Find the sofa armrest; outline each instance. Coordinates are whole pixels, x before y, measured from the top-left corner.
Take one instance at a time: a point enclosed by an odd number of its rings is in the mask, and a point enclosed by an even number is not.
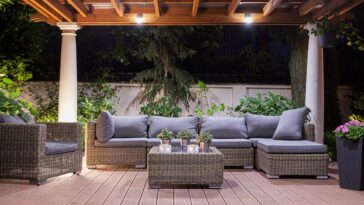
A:
[[[28,161],[37,164],[41,158],[45,156],[45,151],[46,133],[47,127],[43,124],[0,124],[0,163],[5,162],[9,160],[9,158],[14,158],[15,161],[17,157],[22,157],[22,161]]]
[[[95,145],[96,133],[96,123],[94,122],[89,122],[87,123],[86,136],[86,147],[93,147]]]
[[[80,123],[73,123],[53,122],[42,122],[39,124],[43,124],[46,125],[47,129],[47,140],[54,141],[66,141],[77,142],[80,146],[82,142],[82,124]]]
[[[314,143],[315,139],[314,124],[310,123],[306,123],[304,124],[303,135],[303,139],[306,140],[313,141]]]

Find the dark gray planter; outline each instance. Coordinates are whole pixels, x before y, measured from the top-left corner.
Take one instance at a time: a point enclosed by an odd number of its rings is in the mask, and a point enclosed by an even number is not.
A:
[[[334,33],[329,32],[319,36],[319,41],[320,47],[325,48],[331,48],[335,46],[336,40],[336,34]]]
[[[351,141],[344,138],[336,137],[337,158],[339,169],[339,173],[340,187],[342,188],[354,190],[364,190],[364,151],[363,153],[364,142],[362,138],[357,141]]]

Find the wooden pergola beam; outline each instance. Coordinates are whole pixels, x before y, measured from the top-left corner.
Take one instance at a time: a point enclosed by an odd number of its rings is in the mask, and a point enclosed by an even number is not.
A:
[[[329,19],[333,19],[331,18],[335,17],[335,15],[342,15],[346,13],[357,6],[363,3],[364,3],[364,0],[355,0],[353,1],[352,1],[347,4],[343,7],[337,12],[329,17]]]
[[[38,7],[29,0],[23,0],[23,2],[27,4],[37,11],[39,13],[45,17],[49,17],[49,15],[44,11],[40,8]]]
[[[155,12],[155,14],[158,18],[160,15],[161,17],[160,12],[159,0],[153,0],[154,4]]]
[[[111,0],[112,6],[113,6],[115,11],[119,17],[123,17],[124,16],[124,12],[125,8],[123,4],[124,3],[122,3],[118,0]]]
[[[196,16],[197,15],[199,6],[200,0],[193,0],[192,12],[192,16]]]
[[[79,0],[67,0],[67,1],[81,16],[86,17],[88,12],[88,10],[84,4]]]
[[[313,9],[322,7],[323,6],[325,1],[323,0],[308,0],[308,1],[299,7],[299,15],[302,16],[306,15],[313,10]]]
[[[43,0],[45,3],[60,15],[69,22],[72,22],[73,20],[73,13],[67,8],[58,1],[56,0]]]
[[[274,10],[275,9],[277,8],[282,1],[283,0],[269,0],[269,2],[264,6],[263,11],[264,16],[269,16]]]
[[[312,15],[312,18],[315,19],[321,19],[325,16],[327,15],[331,15],[335,9],[339,8],[340,7],[349,2],[349,0],[333,0],[323,6],[319,11]]]
[[[228,13],[227,11],[228,16],[230,16],[234,14],[239,5],[241,1],[242,0],[232,0],[228,8]]]
[[[33,8],[37,10],[38,9],[42,10],[44,12],[50,17],[54,19],[59,22],[63,20],[62,16],[61,16],[57,13],[50,7],[42,1],[40,0],[29,0],[28,2],[32,3],[29,5],[34,5]]]
[[[143,14],[144,20],[143,25],[151,25],[155,26],[160,25],[241,25],[245,23],[242,21],[244,14],[237,13],[232,16],[226,16],[226,9],[224,13],[199,13],[199,15],[192,17],[190,8],[183,15],[181,12],[177,14],[166,12],[161,17],[156,17],[154,13]],[[94,13],[94,14],[86,16],[88,17],[77,16],[77,22],[81,25],[85,26],[98,25],[115,25],[119,26],[134,25],[138,25],[135,19],[135,14],[126,13],[122,19],[114,13],[107,13],[109,14],[101,13]],[[305,23],[304,19],[295,14],[281,14],[277,13],[269,16],[263,16],[263,14],[251,14],[254,19],[254,24],[271,25],[301,25]]]

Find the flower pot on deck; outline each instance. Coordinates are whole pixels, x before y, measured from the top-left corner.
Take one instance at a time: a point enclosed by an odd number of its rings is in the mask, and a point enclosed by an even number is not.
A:
[[[337,158],[339,169],[339,175],[340,187],[342,188],[354,190],[364,190],[364,154],[363,150],[364,144],[363,138],[359,138],[361,139],[356,141],[348,140],[345,138],[336,137]]]

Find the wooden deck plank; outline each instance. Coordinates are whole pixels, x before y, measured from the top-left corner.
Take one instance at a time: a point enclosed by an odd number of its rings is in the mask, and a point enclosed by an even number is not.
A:
[[[87,203],[87,202],[109,178],[116,171],[117,167],[113,168],[105,170],[93,180],[78,193],[68,204],[75,204],[73,205],[83,204]]]
[[[242,205],[244,204],[240,199],[235,193],[226,181],[225,179],[222,185],[220,190],[218,190],[220,193],[226,204],[231,205]]]
[[[138,171],[138,173],[130,187],[127,193],[122,202],[122,205],[137,204],[139,203],[141,196],[143,192],[144,187],[147,180],[147,172],[143,171]]]
[[[108,205],[117,204],[121,204],[121,203],[128,191],[136,176],[138,172],[138,170],[133,168],[129,168],[131,169],[128,169],[124,176],[115,187],[111,193],[105,201],[104,204],[110,204]]]
[[[148,181],[146,181],[141,198],[139,205],[156,205],[157,203],[158,191],[160,190],[156,189],[149,189],[149,186]]]
[[[362,205],[364,200],[364,192],[353,191],[339,188],[338,180],[333,178],[326,180],[285,178],[276,180],[268,180],[262,172],[232,169],[224,171],[224,183],[221,189],[208,189],[198,185],[185,186],[185,185],[168,186],[161,189],[149,189],[147,179],[147,169],[142,169],[138,170],[133,168],[118,168],[115,166],[106,166],[104,167],[99,167],[95,170],[83,169],[80,176],[68,174],[53,178],[43,185],[39,186],[29,185],[25,181],[13,180],[0,180],[0,204],[12,205],[33,204],[49,204],[53,205],[62,204],[138,204],[147,205],[166,204],[171,205],[188,204],[186,205],[235,204],[255,205],[264,204],[299,204],[306,205],[318,204],[320,205],[338,204]]]
[[[203,190],[210,205],[221,205],[226,204],[220,193],[217,189],[205,189]]]
[[[96,193],[92,196],[87,203],[89,205],[100,205],[104,203],[104,202],[115,187],[119,182],[121,179],[125,174],[127,170],[127,168],[118,168],[109,179],[108,178],[105,182]]]
[[[267,194],[257,185],[246,176],[243,172],[238,170],[233,170],[235,171],[231,172],[234,176],[239,182],[242,185],[262,204],[273,205],[278,203],[275,201]]]
[[[238,182],[234,176],[230,172],[226,171],[224,174],[225,179],[226,181],[232,189],[237,195],[244,204],[254,205],[258,205],[260,204],[258,200],[242,185]]]
[[[257,176],[255,171],[245,171],[244,174],[252,181],[258,186],[266,193],[275,201],[279,204],[284,205],[290,205],[295,202],[290,200],[285,196],[285,195],[273,187],[270,183],[265,180],[264,180],[262,176]]]
[[[175,187],[174,190],[174,205],[191,205],[191,202],[188,190],[188,188],[179,187]]]
[[[162,188],[164,189],[159,189],[157,201],[157,205],[172,205],[174,201],[173,197],[174,197],[173,189],[172,188],[168,189],[166,189]]]

